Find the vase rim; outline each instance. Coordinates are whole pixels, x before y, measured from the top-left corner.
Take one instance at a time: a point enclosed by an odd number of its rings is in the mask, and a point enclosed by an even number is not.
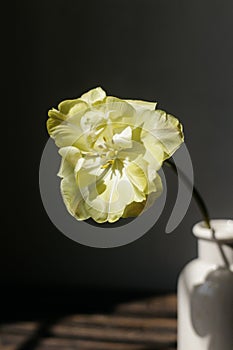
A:
[[[203,221],[198,222],[194,225],[192,230],[194,235],[198,238],[206,240],[215,241],[215,240],[223,242],[228,242],[232,243],[233,241],[233,220],[231,219],[212,219],[214,220],[210,220],[211,228],[212,226],[215,231],[215,236],[214,238],[211,229],[207,228],[205,222]]]

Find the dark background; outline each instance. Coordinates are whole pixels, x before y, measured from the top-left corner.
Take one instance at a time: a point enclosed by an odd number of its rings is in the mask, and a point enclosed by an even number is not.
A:
[[[0,250],[1,284],[6,290],[10,289],[14,291],[21,287],[84,288],[101,288],[175,291],[178,274],[183,266],[196,255],[196,240],[192,237],[191,228],[201,217],[196,204],[192,203],[184,220],[172,234],[166,235],[164,230],[174,203],[177,188],[175,176],[166,170],[168,197],[165,210],[154,228],[140,239],[129,245],[112,249],[96,249],[83,246],[70,240],[58,231],[50,221],[43,207],[39,194],[38,173],[41,154],[48,139],[45,125],[48,109],[65,99],[78,97],[84,92],[96,86],[102,86],[108,94],[125,98],[133,98],[158,101],[158,106],[177,116],[183,124],[188,148],[193,162],[196,185],[205,198],[213,218],[232,218],[233,200],[232,191],[233,167],[232,163],[233,129],[232,103],[233,61],[233,3],[229,0],[192,0],[188,1],[148,0],[107,0],[91,1],[51,0],[47,1],[19,1],[16,6],[16,21],[14,25],[16,41],[13,45],[13,79],[10,83],[8,109],[10,113],[8,154],[6,166],[8,170],[7,211],[7,229],[2,233]],[[11,110],[12,104],[17,107]]]

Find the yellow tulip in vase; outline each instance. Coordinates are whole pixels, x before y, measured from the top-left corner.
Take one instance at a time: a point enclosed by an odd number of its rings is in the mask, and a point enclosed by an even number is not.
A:
[[[49,118],[47,122],[47,129],[59,149],[61,160],[60,169],[58,174],[61,179],[61,195],[69,214],[78,221],[94,220],[97,227],[111,222],[113,229],[118,221],[133,217],[143,217],[144,213],[150,209],[163,192],[162,180],[158,172],[165,164],[177,173],[178,170],[174,162],[169,159],[184,141],[182,126],[178,119],[162,110],[156,109],[156,103],[137,100],[125,100],[107,95],[103,90],[99,87],[83,94],[80,98],[62,101],[56,108],[49,109]],[[199,256],[185,267],[180,275],[178,285],[178,350],[233,350],[233,220],[210,220],[206,205],[194,186],[193,195],[203,215],[203,221],[194,226],[193,231],[198,240]],[[189,186],[193,187],[186,175],[179,171],[179,175]],[[111,225],[107,229],[111,231]]]

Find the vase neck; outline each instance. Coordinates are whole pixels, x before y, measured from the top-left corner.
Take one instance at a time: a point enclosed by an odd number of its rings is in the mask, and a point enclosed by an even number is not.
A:
[[[233,266],[233,251],[232,246],[218,242],[205,240],[201,239],[198,239],[198,255],[200,259],[214,265],[221,266],[225,266],[225,264],[219,245],[220,244],[222,251],[224,254],[229,264]]]

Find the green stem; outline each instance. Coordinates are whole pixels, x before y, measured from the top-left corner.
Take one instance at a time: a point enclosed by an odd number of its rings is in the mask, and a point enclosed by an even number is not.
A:
[[[193,187],[193,195],[200,210],[202,214],[204,220],[206,224],[207,228],[211,229],[213,233],[213,229],[211,227],[209,213],[206,205],[202,197],[197,189],[191,182],[183,172],[179,169],[179,174],[184,182],[191,188]],[[178,173],[178,172],[175,164],[169,159],[168,159],[163,163],[165,164],[171,168],[177,175]]]
[[[216,239],[215,232],[213,228],[211,227],[209,213],[206,205],[202,197],[197,189],[182,171],[179,168],[179,174],[184,182],[191,188],[193,188],[193,195],[200,210],[202,214],[207,227],[211,230],[213,239],[216,242],[223,260],[225,265],[229,270],[230,266],[230,265],[223,250],[221,243]],[[175,163],[174,163],[169,159],[168,159],[163,163],[169,166],[178,176],[178,172]]]

